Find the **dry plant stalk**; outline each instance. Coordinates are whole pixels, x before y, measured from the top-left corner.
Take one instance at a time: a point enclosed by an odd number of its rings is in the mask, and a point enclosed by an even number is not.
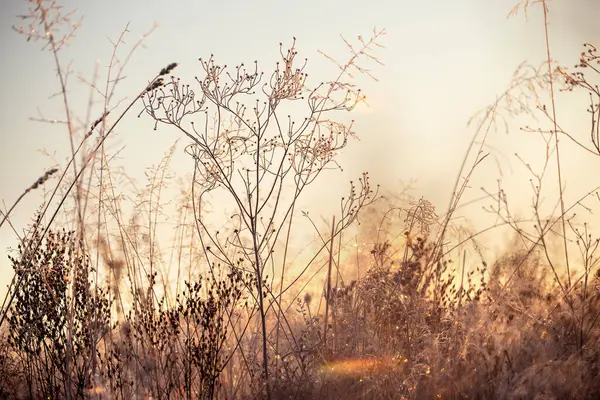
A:
[[[195,200],[198,208],[209,193],[224,192],[234,204],[233,220],[235,227],[233,238],[223,239],[206,226],[200,213],[196,215],[198,230],[211,270],[224,266],[235,269],[243,266],[228,254],[228,248],[232,248],[243,263],[250,265],[255,277],[258,292],[256,298],[262,334],[262,362],[266,396],[270,397],[267,315],[264,300],[271,290],[265,286],[265,267],[272,262],[274,246],[286,228],[290,231],[293,207],[306,187],[315,181],[322,171],[336,166],[335,156],[354,135],[352,124],[347,125],[325,116],[340,111],[349,111],[365,98],[348,79],[351,68],[366,72],[357,62],[363,58],[375,59],[370,52],[385,31],[374,31],[370,41],[361,40],[360,49],[351,48],[352,56],[345,65],[340,65],[340,75],[333,81],[320,84],[313,89],[307,87],[306,61],[298,63],[295,42],[286,52],[280,44],[281,60],[269,78],[261,85],[265,75],[259,72],[257,62],[249,70],[242,64],[236,67],[232,73],[224,66],[217,65],[212,55],[208,60],[200,59],[204,76],[196,79],[199,90],[195,91],[188,85],[173,77],[161,87],[148,91],[144,98],[145,112],[158,123],[172,126],[193,141],[187,152],[195,159],[194,184]],[[309,114],[300,121],[280,115],[284,103],[305,101]],[[366,178],[360,193],[351,192],[349,200],[360,204],[373,196]],[[251,96],[258,96],[258,90],[263,99],[256,98],[251,107],[243,101]],[[347,217],[354,218],[359,208],[347,210]],[[216,116],[211,128],[208,116],[208,109]],[[293,184],[291,196],[284,191],[287,184]],[[190,120],[193,116],[204,121]]]

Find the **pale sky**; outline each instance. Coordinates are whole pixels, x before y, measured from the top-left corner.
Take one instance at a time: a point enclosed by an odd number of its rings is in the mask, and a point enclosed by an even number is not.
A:
[[[342,60],[347,53],[339,34],[354,41],[359,34],[367,38],[374,27],[386,29],[388,33],[381,41],[386,47],[377,53],[384,66],[371,65],[379,82],[360,80],[371,107],[359,109],[354,117],[360,142],[353,143],[339,159],[345,168],[338,185],[327,183],[333,200],[344,194],[345,182],[368,170],[374,182],[392,190],[400,182],[418,178],[416,195],[422,195],[444,208],[472,130],[465,125],[470,116],[490,103],[507,88],[515,68],[524,60],[537,65],[545,59],[541,10],[536,4],[530,8],[529,23],[522,15],[507,19],[508,13],[518,0],[448,0],[294,1],[198,1],[110,0],[89,2],[61,0],[67,10],[76,7],[84,23],[62,55],[77,75],[91,78],[96,62],[104,75],[112,49],[109,39],[115,40],[126,25],[130,22],[126,43],[131,46],[156,23],[158,28],[144,41],[145,47],[134,54],[116,98],[132,97],[165,65],[178,61],[177,75],[190,80],[200,71],[197,59],[212,54],[228,65],[257,60],[269,71],[278,53],[278,42],[289,44],[295,35],[300,56],[309,58],[308,74],[322,80],[332,76],[333,69],[316,50],[323,50]],[[9,205],[54,162],[37,150],[45,149],[63,161],[68,152],[68,139],[64,127],[29,121],[39,107],[47,118],[64,119],[60,102],[48,97],[59,90],[50,53],[40,51],[40,44],[28,43],[10,28],[23,23],[15,16],[26,12],[26,1],[3,0],[0,10],[0,73],[3,78],[0,106],[0,200]],[[593,0],[550,0],[552,54],[557,61],[572,66],[577,61],[583,41],[600,45],[600,2]],[[119,157],[130,175],[142,179],[144,168],[156,164],[178,136],[173,130],[153,131],[149,119],[137,119],[138,108],[126,118],[110,145],[115,149],[125,146]],[[515,197],[531,195],[518,189],[528,184],[512,155],[516,151],[534,157],[539,150],[513,126],[510,134],[497,137],[493,141],[511,160],[514,177],[506,176],[508,186],[516,189]],[[598,169],[600,159],[574,156],[570,160],[568,187],[574,196],[597,182],[578,183],[577,171],[585,167]],[[23,229],[39,202],[39,194],[30,194],[11,217],[16,229]],[[0,232],[0,284],[13,274],[4,257],[6,247],[14,245],[14,235],[5,224]],[[73,78],[74,112],[85,118],[88,90]],[[491,163],[476,182],[494,184],[498,173]],[[180,147],[174,165],[188,173],[189,160]],[[578,134],[585,138],[587,131]]]

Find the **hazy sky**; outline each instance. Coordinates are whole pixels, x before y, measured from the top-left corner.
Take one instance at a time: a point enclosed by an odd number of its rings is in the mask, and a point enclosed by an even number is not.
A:
[[[125,51],[157,22],[158,28],[144,41],[145,47],[135,54],[126,71],[126,78],[119,87],[117,98],[133,97],[163,66],[171,62],[181,63],[176,74],[188,79],[199,73],[198,58],[213,55],[229,65],[257,60],[268,70],[278,53],[278,42],[289,44],[295,35],[300,56],[309,58],[308,74],[322,80],[332,76],[334,70],[316,51],[323,50],[342,60],[347,54],[340,33],[353,42],[359,34],[367,38],[374,26],[386,29],[388,33],[380,42],[387,47],[377,53],[384,66],[371,65],[379,83],[360,79],[371,107],[356,110],[356,128],[361,140],[352,144],[340,159],[346,170],[337,181],[340,190],[345,189],[345,182],[368,169],[374,181],[391,189],[401,181],[418,178],[417,192],[444,206],[466,147],[474,131],[465,125],[471,115],[492,102],[507,86],[516,67],[525,60],[537,65],[544,60],[543,25],[540,6],[531,6],[528,23],[522,15],[507,19],[507,14],[518,0],[407,0],[235,1],[167,1],[140,0],[60,1],[68,9],[76,7],[83,20],[83,25],[62,55],[76,75],[91,78],[96,62],[101,74],[105,74],[112,47],[109,39],[115,40],[128,22],[130,32],[126,37]],[[40,149],[57,154],[61,163],[68,152],[68,139],[64,127],[29,121],[39,107],[47,118],[64,119],[60,102],[48,97],[59,90],[51,54],[40,51],[40,44],[28,43],[10,28],[23,22],[15,16],[26,12],[26,1],[10,0],[0,4],[0,74],[3,78],[0,106],[0,199],[9,204],[46,169],[55,164]],[[554,58],[570,66],[576,62],[583,42],[600,43],[600,2],[593,0],[550,0],[551,37]],[[136,119],[139,108],[124,121],[111,145],[115,149],[125,146],[120,156],[130,175],[141,178],[144,168],[157,163],[178,136],[167,129],[154,132],[150,121]],[[539,152],[515,129],[510,135],[494,139],[510,159],[516,150],[525,155]],[[39,203],[39,196],[29,196],[13,216],[14,225],[21,230]],[[73,77],[74,112],[85,118],[88,90]],[[585,167],[598,166],[600,161],[576,157],[571,158],[571,173]],[[0,232],[0,256],[15,238],[6,225]],[[180,146],[175,163],[184,169],[189,163]],[[495,183],[497,172],[491,164],[483,178]],[[10,276],[11,270],[3,259],[0,263],[0,276]],[[514,164],[515,185],[529,183],[517,178],[524,172]],[[573,190],[579,184],[576,179],[568,182]],[[342,193],[331,190],[330,195],[336,198]]]

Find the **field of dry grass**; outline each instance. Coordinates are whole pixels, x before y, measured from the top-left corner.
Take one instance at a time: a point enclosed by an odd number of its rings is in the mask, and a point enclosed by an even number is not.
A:
[[[590,191],[571,204],[564,201],[560,143],[575,142],[580,151],[600,156],[600,56],[591,44],[585,44],[575,70],[554,64],[547,23],[545,29],[547,62],[536,68],[520,67],[511,86],[474,120],[475,132],[456,179],[449,205],[444,209],[408,192],[395,197],[372,183],[367,172],[351,182],[335,216],[321,223],[297,207],[310,186],[339,165],[335,158],[355,136],[352,121],[344,117],[366,98],[353,84],[353,74],[375,79],[386,30],[341,43],[348,49],[348,60],[336,61],[340,75],[317,85],[308,78],[307,64],[297,52],[294,43],[279,48],[279,62],[271,70],[258,64],[226,67],[212,57],[200,59],[202,74],[189,83],[177,77],[177,64],[170,60],[126,103],[114,107],[113,91],[140,42],[123,57],[120,38],[115,44],[107,81],[90,83],[90,89],[103,99],[103,109],[82,126],[74,115],[67,85],[68,68],[60,50],[79,26],[53,1],[33,0],[21,34],[49,50],[62,90],[60,94],[71,146],[69,163],[48,170],[0,215],[0,229],[12,229],[11,214],[25,196],[35,196],[41,186],[50,188],[10,260],[14,275],[0,312],[0,398],[29,399],[554,399],[600,399],[600,288],[599,239],[592,234],[599,190]],[[531,215],[517,218],[503,188],[488,194],[497,223],[478,233],[461,228],[453,218],[479,165],[488,157],[486,141],[506,116],[531,113],[551,128],[526,128],[544,137],[547,159],[537,168],[523,160],[531,179]],[[117,186],[124,172],[111,168],[111,152],[104,146],[126,115],[137,114],[153,123],[155,128],[179,136],[194,167],[174,198],[169,165],[175,146],[147,173],[148,185],[132,198],[120,195]],[[555,97],[589,93],[590,134],[582,139],[560,128]],[[479,236],[499,227],[510,229],[508,250],[496,260],[485,260],[480,251]],[[315,242],[305,246],[308,262],[299,266],[291,249],[300,227],[314,230]],[[167,209],[175,226],[174,244],[165,246],[160,232]],[[557,187],[556,207],[546,214],[544,187]],[[544,22],[549,22],[545,0],[519,2],[515,15],[525,7],[543,7]]]

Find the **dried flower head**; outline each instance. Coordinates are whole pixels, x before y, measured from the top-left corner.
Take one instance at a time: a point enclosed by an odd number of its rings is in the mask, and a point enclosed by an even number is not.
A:
[[[159,74],[159,76],[162,76],[170,73],[173,69],[177,67],[179,65],[176,63],[172,63],[162,69],[161,70]]]
[[[36,180],[33,185],[29,187],[26,191],[27,192],[31,191],[36,189],[47,181],[51,176],[57,172],[58,172],[58,168],[53,168],[49,170],[45,173],[45,174]]]

